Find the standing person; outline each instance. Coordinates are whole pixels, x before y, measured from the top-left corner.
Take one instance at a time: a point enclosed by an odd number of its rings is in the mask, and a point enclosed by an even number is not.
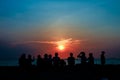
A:
[[[31,55],[28,55],[27,61],[27,65],[28,67],[32,67],[32,63],[34,60],[34,56],[33,59]]]
[[[67,60],[68,62],[69,67],[70,66],[74,66],[75,64],[75,58],[73,57],[73,53],[70,53],[70,58],[69,56]]]
[[[86,52],[80,52],[80,54],[76,57],[81,58],[81,64],[85,65],[87,60],[85,53]]]
[[[43,65],[43,60],[40,54],[39,56],[38,54],[37,59],[37,65],[38,67],[42,67]]]
[[[62,68],[66,66],[66,63],[63,58],[62,60],[61,58],[60,63],[60,67]]]
[[[49,64],[49,60],[47,52],[46,54],[44,54],[43,62],[44,60],[43,64],[44,62],[44,68],[47,68]]]
[[[48,56],[48,66],[51,67],[52,67],[52,59],[53,61],[52,56],[50,53]]]
[[[55,56],[53,58],[53,65],[56,67],[58,67],[60,63],[60,56],[59,58],[58,53],[55,53]]]
[[[26,54],[24,53],[20,56],[19,61],[19,66],[23,68],[26,67],[26,62],[27,58],[26,60]]]
[[[102,51],[101,54],[101,65],[105,65],[106,60],[105,59],[105,51]]]
[[[94,60],[93,53],[89,53],[88,62],[89,65],[94,65]]]

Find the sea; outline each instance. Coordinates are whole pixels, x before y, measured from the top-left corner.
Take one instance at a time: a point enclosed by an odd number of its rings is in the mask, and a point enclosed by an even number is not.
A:
[[[18,61],[19,60],[0,60],[0,66],[19,66]],[[120,65],[120,59],[106,59],[106,64],[119,65]],[[95,59],[95,64],[100,64],[100,59]],[[76,59],[75,62],[75,64],[80,64],[81,60],[80,62],[80,59]],[[33,63],[33,65],[36,65],[36,59]],[[66,63],[67,66],[67,59],[64,59]]]

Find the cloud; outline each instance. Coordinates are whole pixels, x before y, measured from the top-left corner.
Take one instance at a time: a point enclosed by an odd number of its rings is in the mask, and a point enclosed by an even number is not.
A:
[[[74,40],[71,38],[63,40],[62,40],[55,42],[58,44],[80,44],[81,40]]]
[[[53,44],[57,45],[62,44],[80,44],[82,40],[74,40],[71,38],[67,38],[69,39],[64,39],[57,41],[29,41],[16,43],[12,43],[15,45],[22,44]]]

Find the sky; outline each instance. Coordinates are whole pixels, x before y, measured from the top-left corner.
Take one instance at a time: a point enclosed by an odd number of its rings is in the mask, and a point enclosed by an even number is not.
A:
[[[47,53],[54,55],[55,51],[59,53],[60,57],[65,58],[68,56],[70,52],[73,52],[76,57],[81,51],[85,51],[87,56],[91,51],[95,57],[95,58],[99,58],[100,54],[100,53],[103,49],[106,53],[106,57],[111,58],[120,58],[120,34],[120,1],[118,0],[0,0],[0,59],[13,59],[17,58],[23,53],[30,54],[34,56],[36,56],[39,54],[43,55]],[[60,44],[64,45],[65,49],[61,51],[57,48]]]

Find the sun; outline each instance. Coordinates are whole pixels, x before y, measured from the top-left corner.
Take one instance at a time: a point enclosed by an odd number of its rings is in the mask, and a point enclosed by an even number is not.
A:
[[[65,48],[65,46],[63,45],[59,45],[58,48],[60,50],[64,50]]]

